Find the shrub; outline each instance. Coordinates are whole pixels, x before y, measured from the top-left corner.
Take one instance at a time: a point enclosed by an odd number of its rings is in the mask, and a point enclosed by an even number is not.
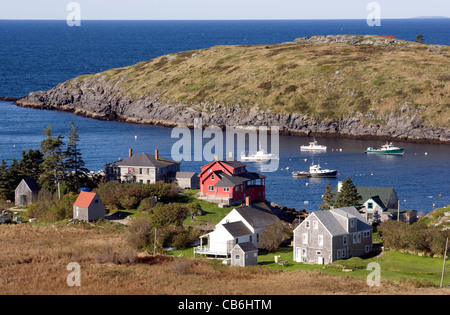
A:
[[[137,249],[142,249],[147,247],[153,243],[154,239],[153,226],[149,218],[143,217],[139,217],[132,221],[132,222],[128,229],[128,243],[132,246]]]
[[[282,220],[276,224],[269,227],[259,234],[259,244],[261,248],[266,250],[270,252],[276,251],[284,240],[288,230],[286,225]]]
[[[151,223],[158,227],[162,227],[170,225],[181,226],[183,221],[189,215],[190,211],[188,207],[182,205],[177,203],[162,205],[154,208],[151,217]]]

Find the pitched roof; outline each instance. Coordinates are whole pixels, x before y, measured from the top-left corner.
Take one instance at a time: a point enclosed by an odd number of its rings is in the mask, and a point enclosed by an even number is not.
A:
[[[218,187],[233,187],[237,185],[240,185],[248,181],[256,179],[263,179],[267,177],[265,176],[257,173],[251,172],[247,172],[232,176],[220,171],[215,171],[214,173],[220,177],[219,181],[213,186]]]
[[[74,204],[76,207],[88,208],[96,196],[98,194],[91,192],[89,192],[81,191],[80,194]]]
[[[236,211],[254,228],[266,227],[277,223],[281,220],[271,211],[265,208],[261,207],[257,205],[253,205],[251,206],[247,206],[235,208]]]
[[[36,192],[40,191],[40,187],[39,186],[34,178],[25,178],[23,180],[28,187],[32,192]]]
[[[241,236],[246,235],[251,235],[252,233],[245,224],[241,221],[237,221],[237,222],[226,223],[222,225],[233,237]]]
[[[313,213],[322,223],[332,236],[339,235],[348,234],[346,227],[338,220],[338,216],[349,218],[353,218],[357,219],[356,231],[363,231],[368,230],[373,228],[368,224],[367,224],[361,214],[357,211],[355,207],[346,207],[342,208],[334,209],[322,211],[317,211]],[[307,218],[311,218],[311,216]]]
[[[245,252],[258,251],[258,248],[251,242],[243,242],[245,243],[240,243],[236,244],[234,248],[233,249],[237,247],[240,247],[244,253]]]
[[[160,157],[159,156],[157,160],[154,155],[152,155],[145,153],[142,153],[126,158],[120,161],[114,162],[109,164],[110,166],[139,167],[152,167],[159,168],[174,164],[179,164],[181,163],[172,160]]]
[[[176,172],[176,178],[190,178],[188,179],[195,177],[199,175],[195,172]]]

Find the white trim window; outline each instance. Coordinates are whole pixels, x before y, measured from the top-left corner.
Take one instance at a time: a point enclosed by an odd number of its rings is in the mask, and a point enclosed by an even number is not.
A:
[[[323,246],[323,235],[318,235],[318,244],[319,246]]]
[[[318,221],[313,221],[313,229],[318,229]]]
[[[302,243],[304,244],[308,244],[308,233],[303,233],[302,236]]]

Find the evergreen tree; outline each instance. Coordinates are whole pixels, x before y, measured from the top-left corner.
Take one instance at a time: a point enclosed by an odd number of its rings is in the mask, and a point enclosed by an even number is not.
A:
[[[19,165],[18,161],[14,158],[13,157],[13,161],[9,167],[9,169],[7,173],[7,186],[9,191],[7,197],[8,200],[14,200],[15,196],[15,191],[16,187],[17,187],[22,179],[19,174]]]
[[[68,137],[69,140],[67,144],[67,147],[64,153],[66,171],[68,171],[67,181],[69,185],[73,190],[77,191],[86,181],[86,175],[85,173],[89,171],[84,168],[85,163],[82,158],[82,154],[81,151],[78,147],[78,143],[80,139],[78,132],[78,128],[72,120],[71,125],[71,130]]]
[[[350,178],[350,177],[347,176],[346,180],[343,182],[340,191],[338,192],[336,200],[333,207],[338,208],[352,206],[357,206],[362,197],[358,194],[357,190]]]
[[[18,169],[19,176],[22,178],[26,178],[30,177],[38,180],[41,174],[41,165],[43,161],[43,155],[41,151],[37,150],[29,149],[29,152],[22,151],[22,158],[19,162]]]
[[[328,183],[325,188],[324,195],[323,193],[322,199],[322,203],[319,208],[321,210],[329,210],[333,204],[334,193],[333,192],[331,188],[331,183]]]
[[[8,167],[4,159],[1,163],[0,166],[0,200],[7,200],[7,197],[9,193],[8,180]]]
[[[41,151],[44,156],[40,169],[41,169],[42,174],[38,181],[38,182],[41,187],[50,191],[56,191],[57,183],[60,180],[64,178],[64,171],[65,171],[63,162],[64,158],[63,149],[64,142],[61,140],[64,138],[60,133],[57,137],[53,137],[53,130],[52,132],[53,125],[50,125],[44,130],[44,134],[48,137],[41,141]]]

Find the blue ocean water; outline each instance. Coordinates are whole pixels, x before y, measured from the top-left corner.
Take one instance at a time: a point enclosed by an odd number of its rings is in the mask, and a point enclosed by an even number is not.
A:
[[[295,21],[82,21],[82,27],[68,27],[65,21],[0,21],[0,96],[23,96],[31,91],[46,90],[65,80],[81,75],[129,65],[173,52],[204,48],[216,45],[241,44],[270,44],[291,41],[298,37],[334,34],[369,34],[390,35],[407,40],[414,40],[420,32],[428,43],[450,45],[450,19],[419,19],[415,20],[382,20],[382,27],[368,27],[365,20]],[[338,181],[350,176],[356,185],[394,187],[401,201],[401,208],[430,212],[435,204],[436,208],[450,204],[449,165],[450,147],[445,145],[433,145],[405,143],[406,154],[402,157],[365,155],[361,152],[368,146],[379,146],[382,142],[338,139],[319,139],[321,143],[329,146],[327,153],[315,154],[300,152],[299,147],[311,139],[299,137],[280,137],[280,166],[276,172],[264,173],[267,177],[267,199],[296,209],[317,210],[326,184],[330,181],[334,187]],[[88,168],[95,171],[103,168],[105,164],[127,156],[130,146],[135,153],[146,152],[151,153],[158,148],[162,156],[170,157],[172,145],[179,139],[171,139],[171,129],[160,127],[101,121],[76,116],[68,113],[20,108],[9,102],[0,102],[0,158],[10,163],[14,157],[20,158],[20,151],[38,147],[44,136],[42,132],[48,125],[53,124],[55,133],[69,134],[70,121],[76,122],[82,139],[80,145]],[[328,168],[338,169],[340,175],[335,179],[292,179],[290,173],[295,170],[306,170],[313,160]],[[205,162],[182,162],[182,171],[198,171]],[[258,171],[259,165],[249,163],[248,170]]]

